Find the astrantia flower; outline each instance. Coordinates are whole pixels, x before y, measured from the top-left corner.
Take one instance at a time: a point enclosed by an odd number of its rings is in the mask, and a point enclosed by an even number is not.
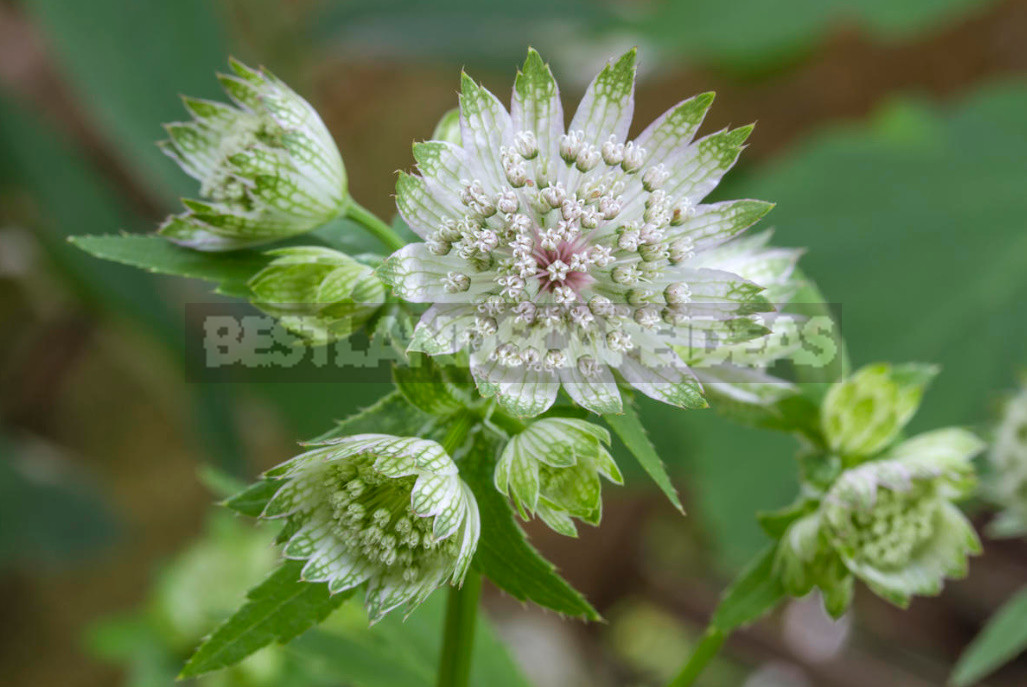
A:
[[[851,595],[850,574],[862,580],[877,594],[904,607],[912,596],[939,594],[945,578],[965,577],[968,555],[980,553],[980,542],[972,526],[952,501],[970,496],[976,484],[971,459],[983,449],[983,442],[967,431],[951,428],[926,433],[900,443],[883,456],[843,472],[816,508],[794,521],[782,537],[777,556],[778,573],[790,594],[803,595],[816,585],[824,591],[827,608],[836,616],[845,610]]]
[[[759,286],[703,255],[760,219],[772,205],[749,200],[704,204],[700,203],[734,163],[752,127],[722,131],[692,142],[713,96],[699,95],[674,107],[630,142],[627,137],[633,109],[634,50],[606,67],[591,84],[566,130],[557,84],[538,54],[532,50],[515,84],[510,112],[489,92],[464,75],[460,103],[460,144],[433,140],[413,147],[420,175],[401,174],[397,184],[397,207],[409,226],[425,240],[395,252],[380,273],[408,301],[433,303],[419,323],[411,347],[433,355],[470,349],[472,372],[482,393],[495,396],[507,410],[526,417],[550,408],[561,386],[579,405],[598,413],[617,413],[623,408],[613,371],[646,395],[682,407],[704,407],[700,385],[671,347],[678,345],[714,347],[767,333],[750,316],[769,307]]]
[[[268,477],[287,480],[265,509],[264,517],[287,517],[290,536],[283,552],[288,558],[306,560],[302,576],[310,582],[327,582],[330,593],[340,592],[367,581],[366,606],[372,621],[403,604],[410,611],[447,580],[460,585],[468,568],[478,540],[480,526],[477,504],[469,488],[459,477],[456,465],[436,441],[376,434],[364,434],[326,442],[270,471]]]
[[[610,442],[610,434],[603,428],[582,420],[562,418],[548,418],[531,423],[526,429],[512,437],[503,450],[495,470],[495,485],[502,494],[511,496],[522,517],[526,519],[531,514],[538,515],[555,531],[570,536],[577,536],[573,517],[597,526],[601,518],[601,486],[600,475],[618,484],[624,483],[621,473],[606,448]]]
[[[972,526],[951,500],[969,496],[975,483],[971,459],[984,448],[982,442],[970,433],[960,429],[947,429],[928,433],[903,442],[881,459],[866,463],[844,473],[824,499],[823,522],[828,539],[849,570],[864,581],[878,594],[899,604],[906,603],[911,595],[939,594],[945,577],[963,577],[967,572],[967,555],[980,552],[980,543]]]
[[[229,250],[269,242],[312,230],[343,213],[349,201],[344,164],[331,136],[312,106],[266,70],[253,70],[232,59],[233,75],[219,75],[220,82],[237,107],[195,98],[183,98],[194,121],[166,125],[171,140],[162,143],[162,149],[199,182],[202,201],[184,200],[188,212],[167,218],[159,233],[178,244],[205,251]]]
[[[996,430],[989,456],[993,471],[989,492],[994,501],[1005,509],[991,525],[993,534],[1005,536],[1027,536],[1027,388],[1004,404],[1001,420]]]
[[[248,282],[256,305],[266,312],[279,317],[282,326],[313,344],[321,344],[349,336],[384,303],[384,287],[371,268],[338,251],[319,247],[297,247],[269,251],[274,259]]]

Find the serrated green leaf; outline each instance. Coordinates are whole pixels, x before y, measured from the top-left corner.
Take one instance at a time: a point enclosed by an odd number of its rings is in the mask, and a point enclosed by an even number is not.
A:
[[[226,253],[211,253],[192,250],[174,244],[156,235],[108,235],[104,236],[76,236],[69,239],[71,243],[96,257],[138,267],[151,272],[194,278],[218,283],[217,291],[225,294],[246,297],[251,293],[246,283],[256,274],[266,267],[271,258],[256,250],[243,250]]]
[[[712,626],[726,634],[738,628],[753,622],[772,610],[785,596],[785,590],[773,572],[776,546],[769,546],[751,561],[724,593],[711,622]]]
[[[1013,659],[1027,648],[1027,588],[1023,588],[1009,600],[992,616],[985,627],[960,657],[951,677],[951,683],[956,687],[967,687],[974,684]]]
[[[626,402],[621,415],[604,415],[603,419],[613,430],[646,472],[664,493],[677,510],[684,514],[684,509],[662,461],[656,452],[634,407],[631,402]]]
[[[476,497],[481,519],[481,533],[473,565],[497,586],[519,600],[531,602],[569,616],[593,620],[601,620],[599,613],[557,573],[554,565],[543,558],[530,544],[514,518],[514,513],[509,503],[494,487],[493,473],[500,445],[497,438],[480,431],[476,436],[470,452],[461,463],[461,475]]]
[[[433,424],[434,418],[415,407],[396,389],[372,405],[343,420],[338,421],[336,427],[308,442],[314,443],[342,436],[366,433],[374,433],[421,436],[424,430]]]
[[[300,578],[305,561],[287,561],[262,583],[248,592],[248,601],[205,640],[190,658],[179,677],[184,678],[193,677],[233,665],[257,650],[273,642],[285,644],[325,618],[353,594],[353,589],[330,596],[326,583],[307,583]]]

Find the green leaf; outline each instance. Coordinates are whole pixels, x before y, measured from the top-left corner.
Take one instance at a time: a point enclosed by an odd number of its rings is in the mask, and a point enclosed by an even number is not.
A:
[[[1027,337],[1027,318],[1007,316],[1019,310],[1027,297],[1027,237],[1021,227],[1026,208],[1022,189],[1016,185],[1027,150],[1020,114],[1027,106],[1027,87],[1017,81],[991,83],[958,103],[942,105],[911,98],[893,101],[878,109],[869,122],[835,126],[812,137],[728,189],[724,193],[775,200],[776,243],[807,247],[802,269],[814,277],[828,297],[840,303],[842,332],[859,365],[874,360],[925,360],[940,364],[942,370],[909,428],[911,434],[928,427],[970,424],[986,420],[995,389],[1004,387],[1025,362],[1022,343]]]
[[[956,687],[967,687],[974,684],[1013,659],[1027,648],[1027,586],[1010,599],[995,613],[981,632],[959,658],[951,678],[951,683]]]
[[[678,511],[684,514],[684,509],[662,461],[651,443],[634,407],[630,401],[624,404],[622,415],[604,415],[603,419],[613,430],[646,472],[663,492]]]
[[[399,390],[394,390],[370,406],[343,420],[338,421],[335,427],[308,443],[315,443],[342,436],[366,433],[376,433],[419,436],[434,423],[434,418],[412,405]]]
[[[216,282],[218,292],[241,297],[249,297],[250,291],[247,282],[270,263],[271,258],[256,250],[244,250],[221,253],[202,252],[176,245],[156,235],[108,235],[104,236],[74,236],[69,239],[71,243],[96,257],[144,269],[150,272],[180,276]]]
[[[599,621],[602,617],[584,598],[556,573],[555,566],[547,561],[529,544],[524,533],[514,519],[514,513],[508,501],[494,488],[493,475],[500,444],[498,439],[482,431],[476,435],[470,453],[462,460],[461,475],[475,495],[481,517],[481,533],[473,564],[497,586],[519,600],[532,602],[565,615]]]
[[[785,596],[785,591],[773,571],[776,546],[769,546],[762,551],[740,574],[725,592],[711,621],[711,625],[725,634],[757,620],[777,606]]]
[[[248,601],[205,640],[191,657],[182,672],[180,678],[193,677],[233,665],[257,650],[273,642],[285,644],[325,618],[354,593],[350,590],[330,596],[326,584],[305,582],[300,578],[304,561],[287,561],[262,583],[248,592]]]
[[[338,612],[326,623],[289,645],[289,651],[314,672],[332,681],[354,687],[434,687],[442,642],[440,628],[444,619],[446,594],[436,593],[405,619],[399,614],[391,614],[370,628],[363,610],[356,604],[348,606]],[[484,612],[479,611],[475,635],[470,684],[494,687],[527,687],[529,683],[493,631]]]

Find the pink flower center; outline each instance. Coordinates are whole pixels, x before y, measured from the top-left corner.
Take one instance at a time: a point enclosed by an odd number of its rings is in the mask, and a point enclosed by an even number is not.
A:
[[[588,246],[584,238],[578,237],[570,241],[561,240],[555,250],[544,249],[536,242],[532,255],[539,269],[534,276],[540,280],[540,291],[544,293],[549,292],[559,286],[567,286],[576,293],[596,280],[587,272],[588,256]]]

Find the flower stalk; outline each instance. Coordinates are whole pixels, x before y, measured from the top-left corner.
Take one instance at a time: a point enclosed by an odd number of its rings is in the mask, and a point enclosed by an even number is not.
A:
[[[362,206],[352,199],[344,216],[358,223],[379,240],[391,251],[395,251],[404,247],[406,243],[392,228],[373,213]]]
[[[448,593],[442,652],[440,659],[437,687],[467,687],[469,681],[482,580],[478,571],[471,570],[467,574],[461,587],[451,587]]]

